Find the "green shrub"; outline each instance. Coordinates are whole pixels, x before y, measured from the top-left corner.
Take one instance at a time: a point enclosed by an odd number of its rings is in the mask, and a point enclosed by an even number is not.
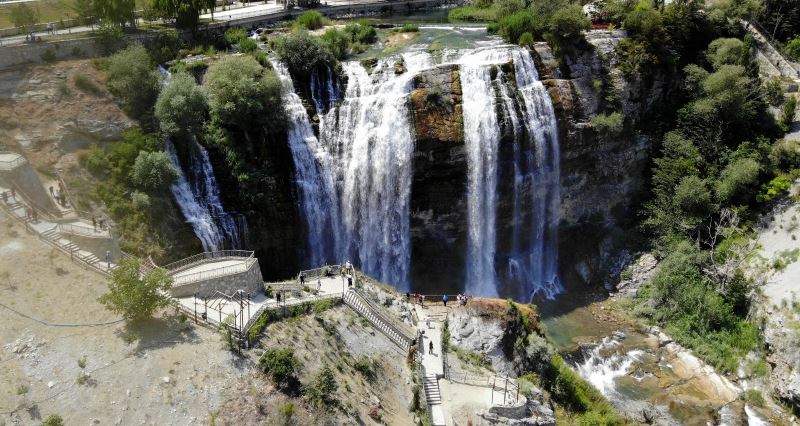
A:
[[[696,176],[687,176],[683,178],[675,189],[675,203],[685,214],[696,216],[704,216],[710,211],[711,205],[711,194],[703,180]]]
[[[107,86],[109,90],[120,102],[125,110],[135,117],[141,119],[150,116],[154,104],[158,95],[159,87],[158,77],[156,73],[155,66],[145,48],[138,43],[123,50],[109,58],[107,74]]]
[[[159,64],[163,64],[172,60],[178,57],[182,44],[181,40],[174,29],[162,29],[157,32],[156,36],[145,42],[145,46],[155,62]]]
[[[741,40],[734,38],[719,38],[709,44],[707,52],[707,58],[714,68],[718,69],[724,65],[737,65],[742,64],[742,59],[749,50],[745,44]]]
[[[267,349],[260,359],[259,364],[263,372],[267,374],[276,386],[283,389],[287,388],[296,375],[296,370],[299,366],[299,362],[295,358],[291,349],[286,348],[282,349]]]
[[[771,163],[780,170],[787,172],[800,167],[800,141],[784,139],[780,139],[774,143],[769,155]]]
[[[784,49],[784,53],[791,59],[795,61],[800,61],[800,35],[791,40],[787,43]]]
[[[229,46],[237,44],[241,42],[242,40],[247,38],[247,32],[243,28],[235,27],[236,28],[231,28],[227,30],[224,34],[224,39]]]
[[[134,208],[140,210],[145,210],[151,207],[151,200],[149,195],[145,193],[137,191],[133,191],[131,194],[131,202]]]
[[[760,192],[757,196],[757,202],[770,202],[779,196],[788,193],[791,187],[793,180],[789,175],[779,175],[766,184],[763,185]]]
[[[57,414],[52,414],[45,418],[41,424],[41,426],[64,426],[64,423],[62,417]]]
[[[337,59],[344,60],[348,55],[348,50],[353,39],[353,35],[347,32],[347,28],[343,31],[336,28],[328,28],[321,37],[327,48]]]
[[[324,24],[324,19],[322,15],[318,12],[314,11],[308,11],[299,16],[296,21],[297,25],[306,29],[311,30],[315,30],[321,28]]]
[[[336,392],[338,388],[333,372],[329,366],[325,365],[319,372],[308,386],[306,394],[312,406],[319,408],[324,408],[333,406],[336,402]]]
[[[500,35],[502,36],[504,40],[511,42],[517,42],[524,33],[535,33],[535,23],[536,19],[532,12],[524,10],[503,18],[499,20]]]
[[[494,0],[493,8],[495,11],[497,19],[501,19],[504,17],[509,16],[526,8],[526,4],[523,0]]]
[[[367,378],[370,379],[374,378],[375,373],[374,368],[374,363],[369,357],[363,356],[354,361],[353,368]]]
[[[178,173],[171,161],[165,152],[149,152],[141,151],[136,159],[131,174],[131,178],[134,185],[147,191],[156,191],[163,190],[176,181],[178,177]]]
[[[484,8],[473,6],[462,6],[451,9],[448,15],[448,21],[453,22],[492,22],[497,20],[497,15],[494,8]]]
[[[718,198],[724,202],[731,202],[737,200],[746,200],[754,194],[757,187],[761,167],[758,162],[750,158],[743,158],[732,162],[726,166],[721,175],[719,180],[716,185],[716,190]]]
[[[559,40],[562,48],[564,43],[572,44],[577,40],[582,37],[582,32],[591,29],[591,23],[584,13],[579,4],[572,4],[559,9],[550,17],[549,24],[549,32],[555,39]]]
[[[255,40],[248,38],[243,38],[239,43],[239,47],[242,52],[246,53],[250,53],[255,51],[259,48]]]
[[[419,28],[416,24],[406,23],[397,31],[402,32],[419,32]]]
[[[169,305],[169,299],[163,295],[172,287],[172,279],[164,269],[158,268],[152,270],[142,277],[140,270],[140,261],[136,259],[123,259],[119,263],[117,268],[112,271],[109,281],[109,292],[97,299],[113,312],[120,314],[130,320],[138,320],[150,318],[159,310]]]
[[[155,106],[155,116],[158,120],[161,131],[170,136],[185,136],[198,133],[202,130],[209,108],[205,93],[196,83],[195,78],[185,73],[178,73],[173,75],[170,81],[162,90],[157,99]]]
[[[205,77],[207,93],[209,94],[209,106],[212,119],[218,123],[237,126],[243,129],[251,129],[261,124],[266,125],[270,131],[278,131],[286,127],[286,117],[282,97],[282,85],[274,71],[264,69],[252,56],[227,56],[209,67]]]
[[[591,122],[594,129],[600,134],[606,136],[617,136],[621,134],[623,130],[624,119],[621,113],[617,112],[609,114],[599,114],[592,117]]]
[[[295,78],[306,78],[310,75],[312,71],[325,64],[334,64],[335,58],[327,48],[321,39],[312,36],[306,31],[300,31],[295,33],[277,38],[274,43],[274,49],[280,59],[288,68]]]
[[[377,39],[377,31],[371,26],[365,23],[357,23],[353,24],[348,24],[344,29],[345,32],[350,34],[351,41],[363,44],[373,44]]]
[[[534,44],[534,39],[533,35],[529,32],[522,33],[518,40],[518,45],[529,48],[532,48]]]
[[[124,34],[122,28],[118,25],[110,23],[102,23],[94,32],[95,40],[101,51],[105,54],[109,54],[120,48],[124,43]]]
[[[783,130],[786,132],[790,130],[796,114],[797,104],[797,98],[793,96],[789,96],[784,103],[782,109],[780,124]]]
[[[96,96],[101,96],[104,94],[104,90],[97,84],[86,76],[82,74],[75,74],[73,78],[73,82],[78,89],[88,94]]]

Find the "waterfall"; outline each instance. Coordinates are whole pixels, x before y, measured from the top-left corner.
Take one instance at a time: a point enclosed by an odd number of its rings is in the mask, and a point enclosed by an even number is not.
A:
[[[246,247],[246,222],[243,216],[229,213],[224,210],[219,195],[219,191],[207,151],[197,142],[195,138],[191,138],[189,148],[189,163],[186,169],[182,167],[175,147],[171,140],[167,139],[165,143],[167,153],[178,173],[178,181],[171,186],[171,190],[187,222],[191,224],[195,234],[201,241],[204,251],[214,251],[226,248],[238,249]],[[183,170],[189,170],[189,177]]]
[[[287,112],[289,122],[288,141],[295,168],[295,180],[300,195],[302,211],[307,228],[309,249],[308,258],[302,261],[307,267],[317,267],[325,263],[335,263],[341,260],[336,257],[340,254],[340,225],[338,199],[335,189],[334,178],[331,167],[332,161],[327,151],[319,142],[313,131],[308,115],[299,96],[295,93],[293,83],[287,67],[273,60],[273,65],[284,87],[284,106]],[[331,82],[326,90],[334,91],[334,87]],[[317,108],[323,107],[315,98]],[[312,80],[312,88],[317,84]]]

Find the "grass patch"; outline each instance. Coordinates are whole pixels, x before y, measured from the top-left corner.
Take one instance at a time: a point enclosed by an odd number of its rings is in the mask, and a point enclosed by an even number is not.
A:
[[[496,12],[494,8],[482,8],[475,6],[463,6],[452,9],[448,14],[448,20],[452,22],[493,22],[497,20]]]
[[[464,363],[470,366],[480,368],[484,368],[491,371],[494,371],[492,366],[490,362],[481,354],[477,352],[465,350],[454,346],[450,347],[451,352],[455,353],[458,359]]]
[[[102,96],[106,93],[99,85],[86,76],[82,74],[75,74],[73,78],[73,82],[77,88],[85,93],[95,96]]]

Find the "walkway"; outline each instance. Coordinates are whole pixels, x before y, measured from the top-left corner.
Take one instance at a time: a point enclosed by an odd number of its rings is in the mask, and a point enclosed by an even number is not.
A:
[[[446,424],[446,416],[442,404],[442,395],[438,380],[444,376],[444,358],[442,353],[441,336],[442,324],[439,320],[442,316],[434,314],[433,307],[422,308],[418,328],[421,335],[421,345],[420,352],[424,375],[423,384],[433,426]],[[433,343],[433,351],[430,351],[430,343]]]

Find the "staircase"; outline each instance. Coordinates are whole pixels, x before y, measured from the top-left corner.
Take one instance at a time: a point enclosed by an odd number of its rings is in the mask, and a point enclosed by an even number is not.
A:
[[[423,385],[428,405],[441,404],[441,395],[438,382],[438,378],[434,375],[426,374],[423,381]]]
[[[384,334],[402,349],[406,351],[416,343],[416,336],[409,330],[403,330],[402,326],[394,323],[380,312],[378,308],[373,305],[362,295],[356,289],[351,289],[345,293],[343,298],[344,302],[359,314],[368,320],[372,326],[376,328]]]

